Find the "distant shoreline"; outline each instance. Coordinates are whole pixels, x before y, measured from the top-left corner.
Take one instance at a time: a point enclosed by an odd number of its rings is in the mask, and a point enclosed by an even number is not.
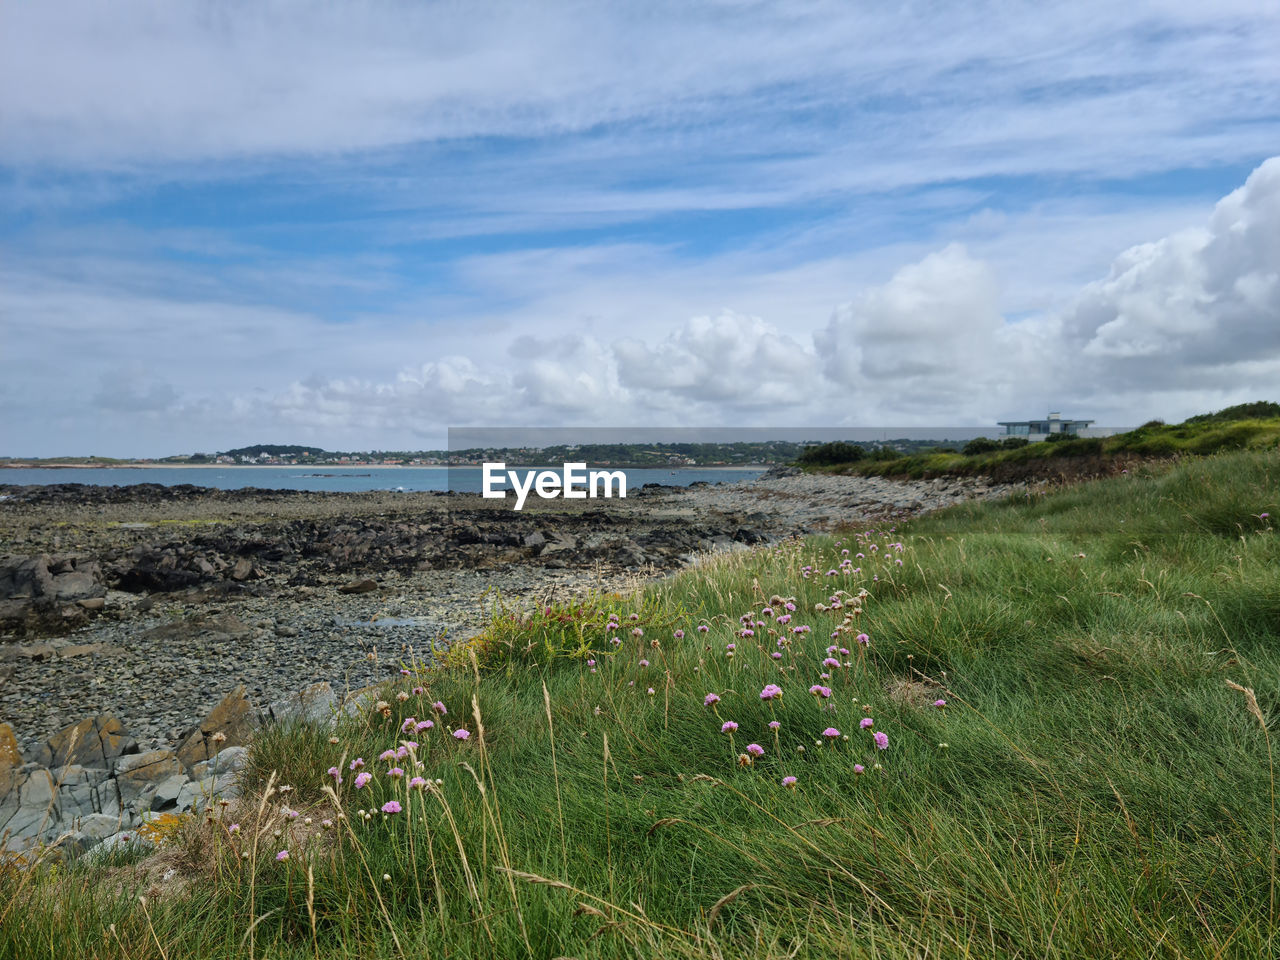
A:
[[[374,469],[385,470],[410,469],[416,470],[435,469],[479,469],[481,464],[422,464],[418,465],[366,464],[323,464],[319,465],[241,464],[105,463],[101,464],[60,463],[0,463],[0,469],[174,469],[185,469],[306,470],[328,471],[357,469],[364,470]],[[699,465],[587,464],[596,469],[695,470],[702,471],[767,469],[773,464]],[[513,467],[534,468],[554,464],[512,465]]]

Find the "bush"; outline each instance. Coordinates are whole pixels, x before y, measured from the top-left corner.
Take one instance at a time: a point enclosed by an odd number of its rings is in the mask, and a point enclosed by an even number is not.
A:
[[[978,437],[969,441],[962,449],[963,454],[967,456],[972,456],[996,451],[1001,448],[1001,444],[997,441],[993,439],[985,437]]]
[[[1028,437],[1012,436],[1003,439],[1000,443],[1001,449],[1016,449],[1028,446],[1029,442]]]
[[[864,458],[865,452],[861,446],[841,441],[836,441],[807,448],[799,455],[798,462],[807,465],[825,466],[856,462]]]
[[[1264,419],[1280,417],[1280,403],[1261,401],[1236,405],[1211,414],[1202,414],[1188,418],[1183,422],[1187,424],[1254,419]]]

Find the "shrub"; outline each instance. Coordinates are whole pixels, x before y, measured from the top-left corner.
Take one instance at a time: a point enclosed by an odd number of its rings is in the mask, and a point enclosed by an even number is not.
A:
[[[1029,442],[1028,438],[1017,436],[1007,437],[1000,441],[1000,447],[1003,449],[1016,449],[1028,446]]]
[[[865,452],[861,446],[841,441],[836,441],[807,448],[799,455],[798,462],[802,464],[824,466],[856,462],[864,458]]]
[[[963,454],[967,456],[972,456],[995,451],[1001,448],[1001,444],[997,441],[993,439],[985,437],[978,437],[969,441],[962,449]]]

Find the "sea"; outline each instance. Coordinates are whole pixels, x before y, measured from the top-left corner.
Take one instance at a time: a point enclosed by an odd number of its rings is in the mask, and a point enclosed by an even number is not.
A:
[[[228,490],[248,488],[343,492],[366,491],[431,491],[482,492],[482,467],[388,467],[364,468],[248,466],[244,467],[56,468],[22,468],[0,469],[0,497],[4,496],[3,485],[84,484],[118,486],[146,483],[174,486],[184,484]],[[656,468],[621,468],[626,475],[628,494],[648,483],[683,487],[699,481],[715,484],[749,481],[758,477],[767,467],[744,467],[660,469]],[[519,470],[553,469],[560,473],[559,467],[515,468]]]

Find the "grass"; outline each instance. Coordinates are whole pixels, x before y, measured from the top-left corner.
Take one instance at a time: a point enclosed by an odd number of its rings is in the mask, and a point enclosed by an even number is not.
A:
[[[878,459],[807,468],[815,472],[921,479],[949,476],[985,476],[1000,480],[1078,478],[1115,474],[1142,461],[1192,457],[1241,450],[1280,450],[1280,417],[1223,421],[1210,419],[1174,425],[1156,423],[1106,438],[1080,438],[1051,442],[1037,442],[1020,447],[975,454],[924,452],[887,459]]]
[[[1202,957],[1273,956],[1278,952],[1275,793],[1269,730],[1280,704],[1280,538],[1280,456],[1248,450],[1133,473],[1045,495],[959,507],[894,530],[862,531],[725,555],[655,584],[636,597],[599,596],[523,618],[507,613],[447,670],[410,672],[369,711],[331,729],[296,726],[265,731],[252,747],[248,803],[197,823],[159,855],[182,882],[167,886],[141,864],[55,867],[6,874],[0,887],[0,956],[239,957]],[[768,682],[782,686],[781,702],[759,697]],[[413,737],[399,760],[377,757]],[[401,734],[408,717],[433,727]],[[822,667],[831,643],[842,665]],[[743,765],[750,742],[764,754]]]

